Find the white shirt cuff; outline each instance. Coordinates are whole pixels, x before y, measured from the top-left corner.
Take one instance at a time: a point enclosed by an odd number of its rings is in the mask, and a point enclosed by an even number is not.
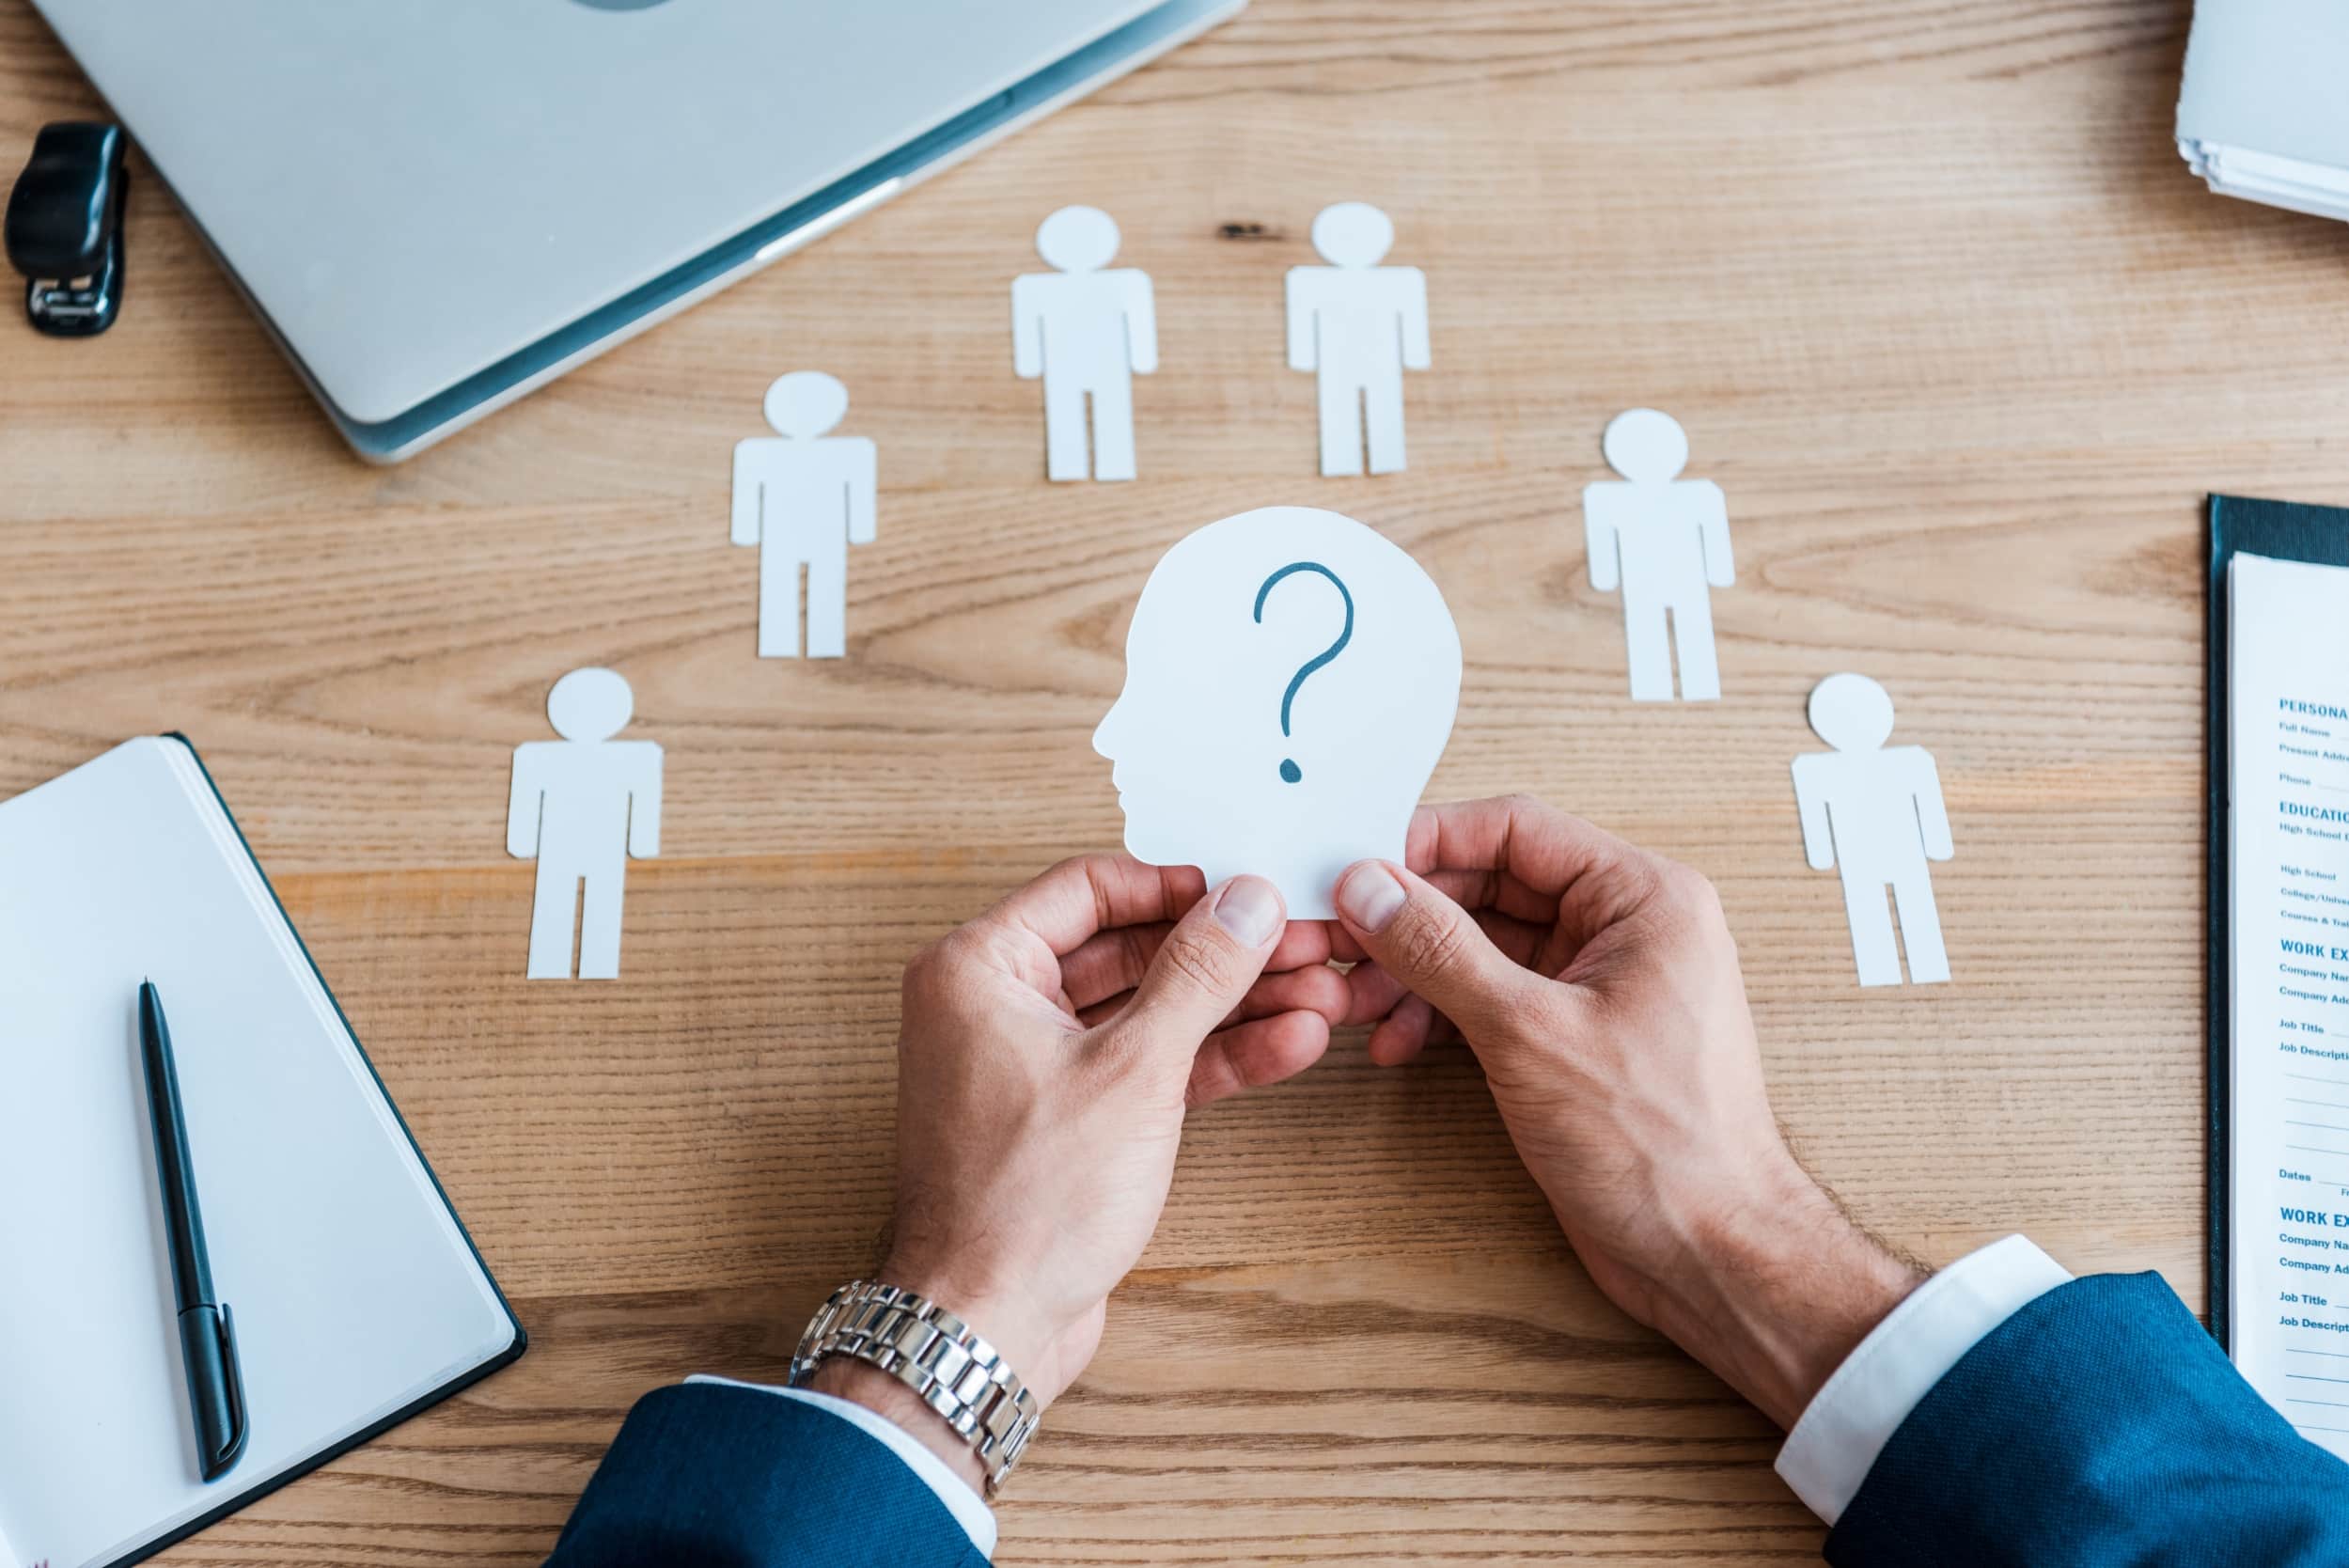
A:
[[[1978,1250],[1931,1278],[1903,1301],[1845,1359],[1802,1413],[1776,1460],[1777,1472],[1811,1510],[1832,1527],[1856,1497],[1881,1451],[1924,1397],[1978,1342],[2038,1296],[2069,1281],[2073,1277],[2022,1235],[2012,1235]]]
[[[885,1417],[855,1403],[816,1392],[698,1374],[688,1378],[686,1382],[753,1389],[808,1403],[846,1419],[885,1445],[929,1486],[963,1528],[978,1552],[990,1559],[997,1540],[997,1524],[993,1513],[977,1492],[932,1450]]]

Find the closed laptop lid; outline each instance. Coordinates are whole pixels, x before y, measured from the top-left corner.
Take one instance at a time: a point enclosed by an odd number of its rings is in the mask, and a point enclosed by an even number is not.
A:
[[[385,420],[807,196],[1150,9],[1153,0],[209,0],[199,7],[136,0],[34,0],[328,398],[353,420]]]
[[[2349,8],[2337,0],[2197,0],[2177,118],[2177,135],[2184,141],[2208,143],[2338,169],[2349,169],[2349,93],[2343,90],[2344,69],[2349,67]]]

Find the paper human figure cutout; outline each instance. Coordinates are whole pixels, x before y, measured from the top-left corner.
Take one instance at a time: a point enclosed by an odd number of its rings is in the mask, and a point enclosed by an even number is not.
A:
[[[633,695],[626,680],[611,670],[592,667],[572,671],[556,682],[548,698],[548,716],[562,740],[524,743],[514,753],[508,832],[509,854],[539,861],[526,976],[532,979],[570,979],[576,906],[579,979],[616,979],[619,972],[626,859],[659,855],[663,752],[655,742],[612,740],[633,715]]]
[[[1334,885],[1347,865],[1369,856],[1401,860],[1411,818],[1451,730],[1459,698],[1463,652],[1454,621],[1436,585],[1408,554],[1365,525],[1327,510],[1285,507],[1252,511],[1201,527],[1176,543],[1151,572],[1132,619],[1123,691],[1092,737],[1095,749],[1113,761],[1129,851],[1151,864],[1200,866],[1213,884],[1243,871],[1267,877],[1282,889],[1291,919],[1332,918]]]
[[[1885,746],[1893,728],[1894,705],[1879,682],[1848,672],[1829,677],[1815,688],[1809,701],[1809,725],[1835,750],[1798,756],[1793,769],[1807,857],[1813,870],[1840,870],[1859,981],[1862,986],[1898,985],[1903,980],[1887,895],[1889,888],[1911,980],[1917,984],[1948,981],[1950,970],[1927,862],[1953,858],[1951,832],[1934,759],[1921,746]]]
[[[1056,271],[1018,276],[1012,290],[1017,375],[1043,381],[1050,480],[1084,480],[1088,475],[1088,407],[1090,412],[1090,477],[1102,480],[1132,480],[1136,472],[1132,377],[1159,368],[1152,284],[1147,274],[1135,269],[1104,270],[1118,252],[1120,232],[1109,215],[1092,207],[1070,206],[1052,213],[1036,232],[1037,250]]]
[[[1590,582],[1598,592],[1621,591],[1632,697],[1636,700],[1672,700],[1675,648],[1683,697],[1690,700],[1717,700],[1721,692],[1710,600],[1711,588],[1733,586],[1734,572],[1724,494],[1714,481],[1679,478],[1688,458],[1688,439],[1676,420],[1655,410],[1635,409],[1616,416],[1604,434],[1605,456],[1621,479],[1591,483],[1583,494]]]
[[[1377,476],[1406,468],[1403,371],[1429,369],[1432,360],[1425,277],[1418,268],[1379,266],[1395,240],[1392,223],[1382,210],[1357,201],[1333,205],[1318,214],[1311,232],[1315,249],[1331,265],[1293,267],[1287,279],[1288,351],[1292,369],[1318,373],[1322,472],[1331,477],[1362,475],[1367,423],[1370,472]]]
[[[807,657],[839,657],[845,654],[846,565],[850,544],[872,542],[876,536],[877,453],[869,438],[828,436],[847,412],[848,393],[837,379],[819,371],[796,371],[775,380],[764,399],[764,414],[776,437],[743,439],[735,447],[730,535],[733,544],[760,549],[759,656],[796,658],[800,651],[799,612],[802,572],[806,574]]]

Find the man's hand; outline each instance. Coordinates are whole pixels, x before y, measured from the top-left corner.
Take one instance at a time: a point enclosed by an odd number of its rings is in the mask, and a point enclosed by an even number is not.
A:
[[[891,1249],[878,1278],[944,1305],[998,1349],[1043,1405],[1079,1375],[1099,1344],[1108,1294],[1141,1256],[1168,1192],[1186,1108],[1300,1073],[1320,1058],[1350,1001],[1344,978],[1329,967],[1330,928],[1319,922],[1287,925],[1278,890],[1261,878],[1239,877],[1210,892],[1196,869],[1156,870],[1121,855],[1068,860],[916,956],[905,972],[900,1048],[897,1205]],[[814,1388],[873,1405],[975,1477],[970,1452],[909,1393],[875,1370],[835,1360],[813,1378]]]
[[[1713,886],[1700,875],[1529,799],[1515,798],[1422,808],[1408,836],[1409,870],[1373,860],[1352,867],[1339,885],[1339,958],[1367,957],[1350,975],[1352,1023],[1375,1023],[1368,1049],[1381,1065],[1408,1061],[1437,1035],[1458,1032],[1477,1054],[1514,1144],[1596,1283],[1632,1316],[1665,1332],[1787,1427],[1840,1362],[1921,1277],[1851,1222],[1788,1151],[1768,1103],[1736,951]]]

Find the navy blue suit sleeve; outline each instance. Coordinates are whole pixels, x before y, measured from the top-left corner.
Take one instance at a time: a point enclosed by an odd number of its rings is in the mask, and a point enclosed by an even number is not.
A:
[[[2338,1568],[2349,1563],[2349,1466],[2301,1436],[2241,1378],[2210,1337],[2156,1274],[2083,1278],[2039,1297],[1982,1340],[1929,1393],[1895,1433],[1825,1544],[1828,1562],[1843,1568]]]
[[[986,1560],[932,1488],[884,1444],[848,1421],[807,1403],[757,1389],[689,1384],[654,1390],[634,1405],[560,1536],[546,1568],[985,1568]]]

